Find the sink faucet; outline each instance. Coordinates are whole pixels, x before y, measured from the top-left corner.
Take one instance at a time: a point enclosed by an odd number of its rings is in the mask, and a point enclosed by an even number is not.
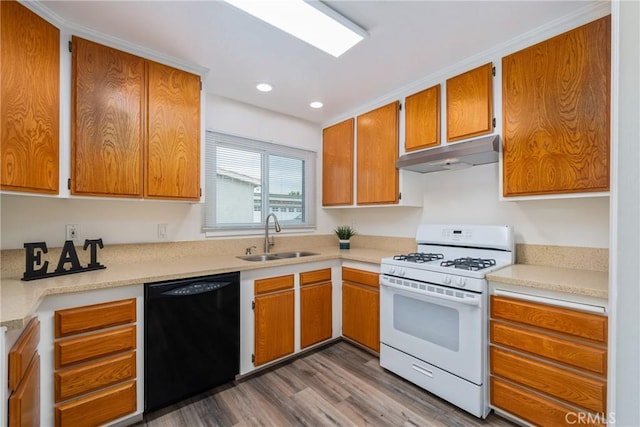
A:
[[[275,231],[280,233],[281,229],[277,217],[274,213],[270,213],[266,218],[265,223],[265,236],[264,249],[264,253],[268,253],[269,251],[270,246],[274,246],[274,243],[269,240],[269,233],[268,229],[269,219],[271,217],[273,217],[274,221]]]

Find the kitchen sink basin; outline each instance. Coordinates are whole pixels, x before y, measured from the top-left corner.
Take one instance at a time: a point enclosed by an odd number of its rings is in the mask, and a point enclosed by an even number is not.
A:
[[[255,255],[239,256],[238,258],[242,259],[242,260],[258,262],[265,261],[273,260],[282,259],[277,257],[273,254],[264,254],[260,255]]]
[[[289,251],[291,252],[286,252],[267,254],[253,255],[239,256],[238,258],[246,261],[259,262],[275,260],[293,258],[297,258],[309,256],[318,255],[318,254],[313,252],[299,251]]]
[[[275,256],[279,258],[296,258],[309,256],[318,255],[318,254],[313,252],[297,251],[292,251],[290,252],[285,252],[273,254]]]

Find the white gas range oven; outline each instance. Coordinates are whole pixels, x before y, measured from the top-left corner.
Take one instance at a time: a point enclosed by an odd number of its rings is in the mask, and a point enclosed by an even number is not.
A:
[[[380,279],[380,365],[478,417],[485,418],[489,411],[487,392],[487,344],[488,288],[485,274],[513,263],[515,258],[513,229],[509,226],[420,225],[417,231],[417,252],[382,259]]]

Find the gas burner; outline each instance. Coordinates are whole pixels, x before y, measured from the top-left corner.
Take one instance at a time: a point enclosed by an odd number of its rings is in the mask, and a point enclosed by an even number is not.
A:
[[[404,255],[395,255],[392,259],[397,260],[418,263],[423,263],[438,260],[444,259],[444,254],[434,253],[411,253]]]
[[[441,266],[475,271],[484,269],[496,265],[496,261],[494,259],[490,259],[474,258],[466,257],[464,258],[459,258],[452,260],[448,260],[441,262]]]

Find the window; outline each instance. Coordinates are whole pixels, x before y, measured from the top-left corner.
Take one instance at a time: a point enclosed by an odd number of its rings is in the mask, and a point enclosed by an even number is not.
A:
[[[266,142],[211,131],[207,131],[205,154],[206,193],[204,223],[204,231],[227,231],[249,229],[263,229],[265,216],[275,212],[281,225],[302,228],[315,226],[315,171],[316,153]]]

